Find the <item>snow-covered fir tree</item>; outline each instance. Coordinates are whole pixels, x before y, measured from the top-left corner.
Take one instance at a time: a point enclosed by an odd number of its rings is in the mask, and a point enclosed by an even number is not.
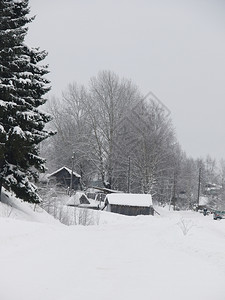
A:
[[[44,77],[48,72],[48,67],[38,64],[45,58],[47,53],[36,48],[30,48],[24,43],[24,39],[27,33],[27,24],[31,22],[34,18],[29,18],[29,0],[0,0],[0,194],[3,185],[8,190],[15,192],[17,196],[28,202],[39,203],[39,198],[35,187],[32,183],[31,179],[37,179],[39,171],[44,172],[45,169],[44,164],[45,160],[39,156],[39,143],[54,133],[44,129],[46,123],[50,121],[51,117],[38,109],[47,100],[42,97],[50,90],[49,81]]]

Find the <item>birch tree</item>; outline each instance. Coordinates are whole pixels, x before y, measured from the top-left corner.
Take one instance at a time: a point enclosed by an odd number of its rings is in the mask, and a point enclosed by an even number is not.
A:
[[[117,152],[115,148],[116,144],[116,136],[118,132],[117,128],[120,123],[126,116],[126,111],[139,100],[141,96],[136,86],[131,81],[124,79],[120,79],[117,75],[110,71],[102,71],[95,77],[91,78],[90,85],[90,91],[89,95],[90,99],[88,112],[93,134],[95,141],[96,156],[99,160],[99,164],[102,181],[110,187],[113,186],[115,174],[115,156]]]

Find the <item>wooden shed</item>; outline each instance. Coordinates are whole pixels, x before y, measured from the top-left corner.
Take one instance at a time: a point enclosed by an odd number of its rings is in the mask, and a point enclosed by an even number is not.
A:
[[[71,182],[71,178],[72,170],[64,166],[50,174],[48,176],[49,183],[53,183],[59,186],[65,187],[66,188],[70,187]],[[80,189],[80,182],[81,176],[75,172],[73,172],[72,185],[72,189],[76,190]]]
[[[134,194],[116,193],[112,193],[114,194],[109,194],[106,196],[105,203],[105,209],[110,212],[126,215],[130,216],[145,215],[154,215],[154,210],[152,204],[152,198],[150,194]]]

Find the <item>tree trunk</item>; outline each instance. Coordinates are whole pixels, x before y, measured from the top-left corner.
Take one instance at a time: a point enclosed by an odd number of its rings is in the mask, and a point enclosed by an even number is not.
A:
[[[1,199],[2,187],[2,179],[0,179],[0,201],[1,203]]]

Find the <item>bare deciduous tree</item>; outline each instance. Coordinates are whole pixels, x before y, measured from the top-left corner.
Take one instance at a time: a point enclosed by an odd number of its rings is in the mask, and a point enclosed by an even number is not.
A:
[[[119,77],[110,71],[104,71],[99,73],[97,77],[91,78],[90,84],[90,88],[89,114],[89,118],[92,123],[93,133],[95,140],[96,154],[98,158],[102,178],[103,182],[108,182],[110,187],[113,185],[114,169],[114,158],[115,154],[114,151],[118,125],[126,115],[127,110],[137,102],[140,98],[140,94],[137,89],[137,87],[132,84],[132,82],[124,79],[120,80]]]

